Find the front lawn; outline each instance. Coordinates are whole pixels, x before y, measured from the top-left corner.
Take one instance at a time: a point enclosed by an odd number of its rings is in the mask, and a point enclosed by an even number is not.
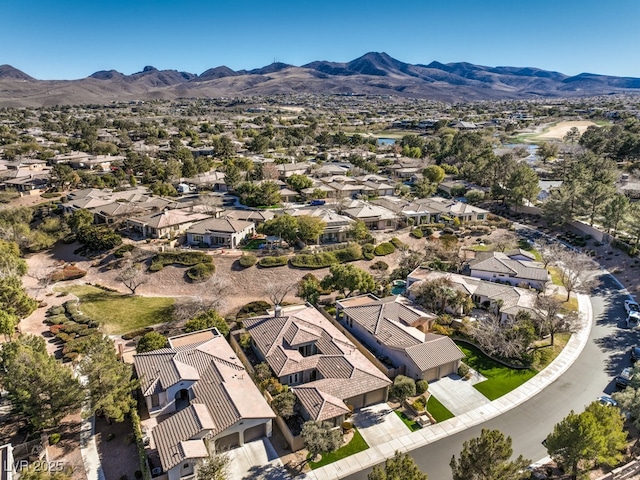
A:
[[[316,462],[309,462],[309,466],[313,470],[342,459],[369,448],[369,446],[363,438],[358,430],[354,428],[354,436],[348,444],[333,452],[323,453],[320,461]]]
[[[256,250],[260,249],[260,245],[264,245],[266,243],[266,239],[262,238],[257,238],[251,240],[245,245],[240,248],[243,250]]]
[[[454,414],[447,409],[434,395],[430,395],[427,404],[427,410],[434,418],[438,422],[444,421],[454,417]]]
[[[401,411],[395,410],[396,415],[397,415],[402,421],[412,432],[418,430],[422,428],[418,423],[408,417],[405,413]]]
[[[476,347],[460,342],[456,342],[466,356],[464,362],[487,378],[487,380],[473,386],[490,400],[494,400],[515,389],[536,375],[536,371],[529,369],[515,369],[507,367],[491,359],[485,355]]]
[[[79,308],[82,313],[92,319],[98,321],[103,331],[108,334],[122,334],[151,325],[171,321],[173,311],[174,299],[169,297],[145,297],[128,295],[107,291],[88,285],[76,285],[62,288],[58,290],[68,292],[79,297]]]

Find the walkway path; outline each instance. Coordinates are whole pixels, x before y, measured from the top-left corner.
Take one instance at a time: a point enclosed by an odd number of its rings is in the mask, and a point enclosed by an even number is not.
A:
[[[431,443],[500,415],[516,407],[538,393],[561,376],[572,364],[579,355],[587,343],[593,322],[591,304],[588,296],[579,294],[578,298],[579,310],[581,314],[581,329],[572,335],[568,343],[557,358],[544,370],[527,382],[511,392],[495,400],[449,420],[429,426],[415,432],[408,433],[395,437],[391,441],[374,446],[366,450],[306,474],[304,478],[310,480],[338,479],[371,467],[382,462],[396,451],[407,452]]]

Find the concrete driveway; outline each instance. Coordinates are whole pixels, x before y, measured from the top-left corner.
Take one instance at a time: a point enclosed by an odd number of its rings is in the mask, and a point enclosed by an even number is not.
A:
[[[489,403],[490,401],[472,386],[485,378],[478,375],[472,375],[471,380],[463,380],[459,375],[453,374],[430,383],[429,384],[429,392],[433,395],[449,410],[456,416],[466,413]]]
[[[229,465],[227,479],[232,480],[267,479],[274,480],[291,478],[287,472],[268,438],[264,437],[262,439],[250,442],[240,447],[234,448],[227,453],[229,460]]]
[[[354,424],[370,447],[386,443],[394,439],[406,435],[410,430],[386,403],[381,403],[364,408],[353,415]]]

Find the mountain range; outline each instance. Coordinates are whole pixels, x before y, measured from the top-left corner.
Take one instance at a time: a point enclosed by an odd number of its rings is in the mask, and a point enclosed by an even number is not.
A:
[[[14,107],[96,103],[156,99],[201,98],[304,93],[319,94],[344,94],[387,95],[430,99],[450,102],[480,100],[589,96],[640,91],[640,78],[620,77],[583,73],[575,76],[529,67],[490,67],[461,62],[444,64],[435,61],[428,64],[412,64],[401,62],[384,53],[371,52],[349,62],[316,61],[300,66],[276,62],[258,69],[235,71],[223,65],[209,69],[199,75],[175,70],[161,70],[148,66],[138,73],[126,75],[114,70],[99,71],[86,78],[74,80],[38,80],[9,65],[0,65],[0,106]]]

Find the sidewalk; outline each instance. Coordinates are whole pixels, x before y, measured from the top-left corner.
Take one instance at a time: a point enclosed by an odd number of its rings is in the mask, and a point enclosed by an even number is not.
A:
[[[388,442],[378,445],[308,473],[303,478],[310,480],[322,480],[337,479],[377,465],[393,455],[395,451],[408,452],[496,417],[518,406],[538,393],[561,376],[573,363],[587,343],[593,322],[593,316],[589,296],[578,294],[578,302],[581,315],[581,329],[572,335],[568,343],[557,358],[546,368],[530,380],[511,392],[487,404],[456,417],[395,438]]]

